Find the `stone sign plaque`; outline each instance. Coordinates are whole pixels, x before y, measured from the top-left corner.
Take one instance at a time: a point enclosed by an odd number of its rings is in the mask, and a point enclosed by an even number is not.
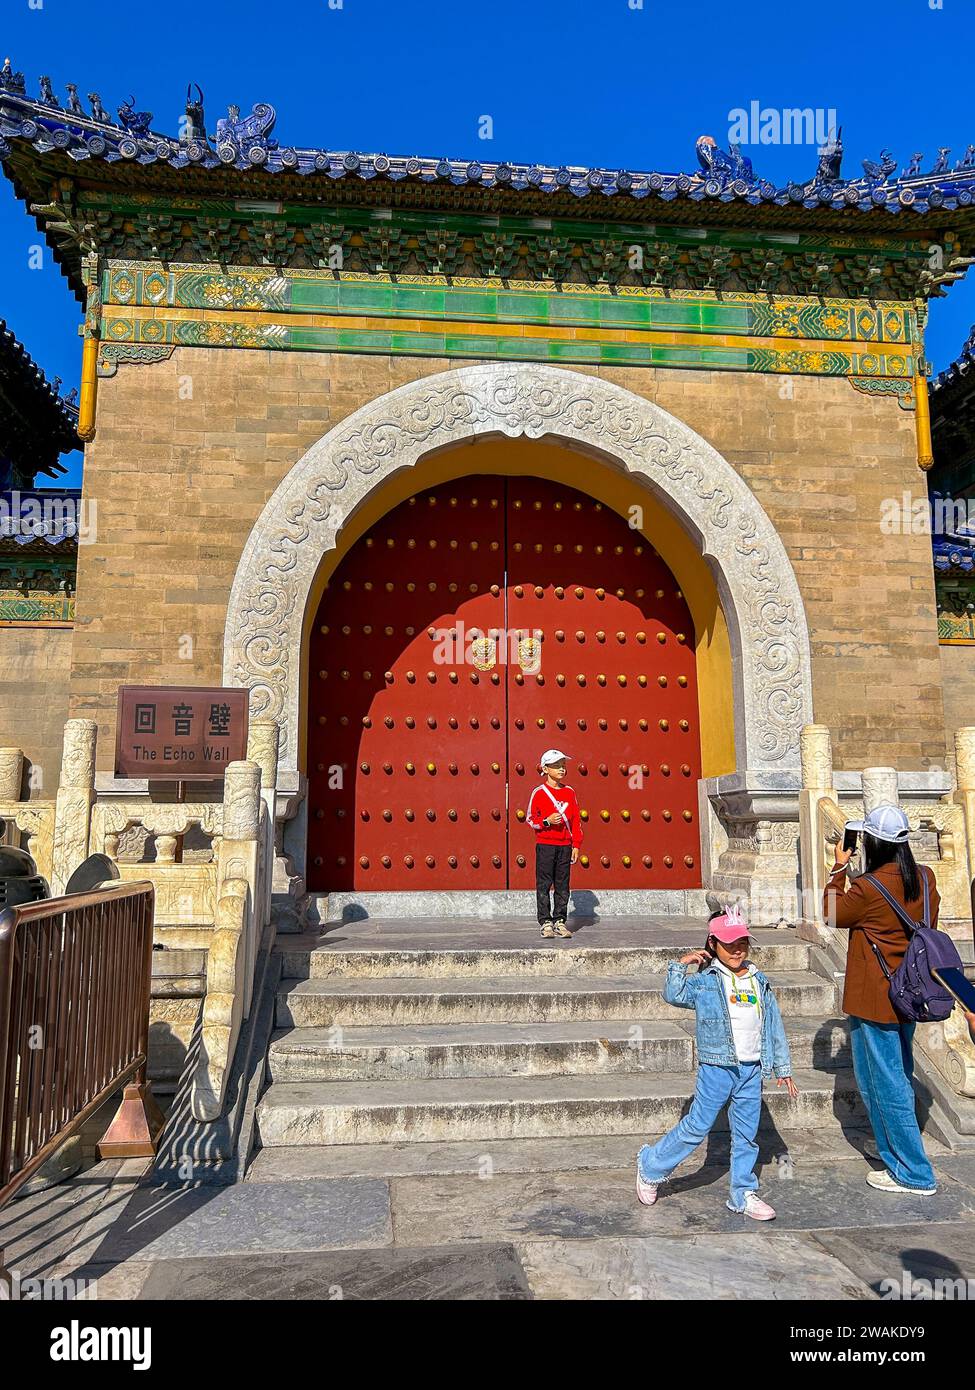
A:
[[[246,759],[248,730],[248,689],[241,688],[157,687],[120,686],[118,696],[115,772],[116,777],[180,781],[221,779],[229,762]]]

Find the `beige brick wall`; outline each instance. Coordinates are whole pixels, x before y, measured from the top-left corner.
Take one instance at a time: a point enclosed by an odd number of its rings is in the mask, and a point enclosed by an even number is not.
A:
[[[950,760],[954,759],[954,734],[957,728],[975,726],[975,646],[955,645],[940,646],[940,654],[943,683],[948,754]]]
[[[226,603],[241,548],[262,507],[284,474],[317,439],[361,404],[401,384],[460,364],[441,360],[186,348],[159,364],[121,367],[115,377],[99,382],[98,435],[86,454],[85,490],[98,501],[98,541],[81,549],[70,713],[99,719],[101,767],[112,765],[115,693],[120,683],[200,683],[220,681]],[[741,472],[777,526],[796,569],[811,629],[815,717],[834,728],[837,765],[846,769],[887,762],[910,769],[944,761],[945,725],[929,543],[925,537],[888,537],[879,532],[881,500],[925,487],[915,461],[914,418],[893,401],[857,393],[846,380],[733,373],[606,368],[598,374],[662,405],[702,434]]]
[[[70,658],[73,633],[70,628],[11,626],[0,628],[0,747],[20,747],[31,764],[25,771],[33,798],[52,797],[57,787],[61,758],[64,723],[68,716]]]

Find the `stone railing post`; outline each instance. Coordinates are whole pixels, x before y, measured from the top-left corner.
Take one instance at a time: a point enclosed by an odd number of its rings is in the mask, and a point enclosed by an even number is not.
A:
[[[273,814],[274,805],[273,798],[277,780],[279,733],[279,726],[274,720],[257,720],[250,723],[248,735],[247,760],[258,764],[260,770],[261,790]]]
[[[862,787],[864,814],[868,814],[878,806],[886,804],[897,806],[899,802],[898,781],[896,769],[889,767],[869,767],[862,771]]]
[[[65,725],[61,772],[56,800],[52,863],[52,895],[61,895],[71,873],[88,857],[92,807],[95,798],[94,781],[97,726],[95,720],[83,719],[69,719]]]
[[[22,751],[18,748],[0,748],[0,802],[15,802],[20,800],[23,774],[24,759]]]
[[[830,730],[827,725],[804,725],[800,735],[800,752],[802,783],[803,789],[832,794],[833,786],[833,763]]]
[[[0,748],[0,805],[20,802],[24,760],[22,751],[18,748]],[[19,845],[19,834],[16,824],[8,820],[0,834],[0,844]]]
[[[969,883],[975,874],[975,727],[964,727],[956,730],[954,740],[955,746],[957,789],[955,799],[963,807]]]
[[[225,769],[222,832],[217,851],[215,924],[208,951],[206,999],[204,1003],[201,1054],[193,1080],[191,1103],[194,1116],[200,1120],[214,1120],[222,1113],[228,1077],[242,1023],[249,1013],[257,948],[257,934],[261,927],[259,901],[261,841],[261,766],[250,760],[231,763]]]
[[[799,813],[800,833],[799,844],[802,922],[818,924],[821,916],[821,900],[827,870],[825,842],[820,828],[819,803],[824,798],[835,800],[833,785],[833,763],[830,731],[827,725],[805,725],[800,734],[800,754],[802,785],[799,797]]]
[[[224,785],[222,835],[221,850],[230,842],[250,842],[257,839],[259,823],[260,806],[261,770],[257,763],[248,760],[231,763],[226,767]]]

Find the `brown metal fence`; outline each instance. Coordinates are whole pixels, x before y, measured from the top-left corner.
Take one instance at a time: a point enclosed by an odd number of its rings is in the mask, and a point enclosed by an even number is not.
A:
[[[0,1207],[121,1086],[125,1097],[98,1149],[102,1157],[152,1155],[161,1119],[146,1085],[154,894],[151,883],[133,883],[17,906],[0,914]]]

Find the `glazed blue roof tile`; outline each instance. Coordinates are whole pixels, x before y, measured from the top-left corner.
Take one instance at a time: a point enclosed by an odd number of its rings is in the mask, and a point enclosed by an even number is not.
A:
[[[932,546],[935,571],[942,574],[952,572],[967,574],[975,573],[975,542],[958,539],[934,540]]]
[[[113,122],[99,100],[97,110],[84,111],[75,86],[68,84],[68,108],[61,106],[48,78],[42,78],[40,97],[28,97],[24,78],[6,62],[0,74],[0,159],[6,158],[17,144],[30,144],[40,152],[60,150],[79,163],[90,161],[207,169],[226,168],[272,174],[327,175],[331,180],[414,179],[549,193],[568,191],[578,198],[615,198],[734,202],[822,209],[924,213],[939,208],[949,211],[972,206],[975,199],[975,146],[969,146],[964,157],[950,168],[949,151],[941,150],[933,168],[924,174],[916,157],[898,177],[895,168],[864,161],[864,175],[848,180],[840,176],[841,145],[834,164],[819,168],[809,179],[780,187],[752,173],[750,162],[736,151],[721,151],[709,137],[700,137],[696,145],[701,168],[691,173],[667,173],[584,166],[549,166],[339,151],[281,145],[270,135],[276,121],[273,107],[262,102],[246,117],[233,107],[214,135],[204,132],[202,98],[197,109],[199,122],[183,140],[153,131],[151,112],[139,112],[126,102]]]
[[[975,325],[973,325],[969,335],[958,356],[950,365],[932,380],[930,388],[934,391],[941,390],[966,380],[969,385],[975,383]]]
[[[41,544],[54,548],[71,548],[77,544],[78,530],[77,523],[63,515],[56,519],[44,520],[46,511],[50,511],[52,501],[65,504],[63,511],[74,516],[82,497],[82,490],[69,488],[49,489],[22,489],[0,491],[0,542],[9,542],[19,547]]]

